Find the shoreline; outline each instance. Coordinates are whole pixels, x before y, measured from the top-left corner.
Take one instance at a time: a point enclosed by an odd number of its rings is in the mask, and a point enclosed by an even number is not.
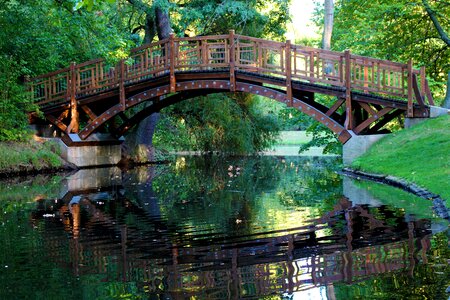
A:
[[[414,183],[407,182],[406,180],[393,176],[366,172],[354,169],[347,167],[342,169],[341,173],[346,176],[359,180],[368,180],[391,186],[399,188],[405,191],[424,199],[431,200],[433,204],[433,209],[438,216],[449,221],[450,221],[450,209],[446,207],[446,201],[440,195],[433,193],[429,191],[425,188],[419,186]]]

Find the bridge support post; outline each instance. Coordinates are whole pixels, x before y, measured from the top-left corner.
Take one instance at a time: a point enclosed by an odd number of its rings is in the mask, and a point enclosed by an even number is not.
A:
[[[353,111],[352,107],[351,90],[351,57],[350,50],[345,50],[345,55],[344,53],[345,61],[345,89],[346,87],[345,94],[346,98],[345,102],[346,108],[346,114],[345,127],[348,131],[353,129]]]
[[[59,144],[61,151],[61,157],[70,163],[80,168],[106,166],[113,166],[118,164],[122,157],[121,146],[122,140],[113,139],[107,135],[101,134],[95,134],[89,137],[88,140],[82,141],[78,135],[79,134],[69,134],[70,142],[64,142],[63,139],[57,138],[54,140]]]

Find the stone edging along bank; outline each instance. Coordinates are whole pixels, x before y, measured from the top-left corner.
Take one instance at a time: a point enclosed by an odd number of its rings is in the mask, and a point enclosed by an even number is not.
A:
[[[417,196],[428,200],[432,200],[433,204],[433,209],[439,217],[450,220],[449,214],[449,210],[445,204],[445,200],[438,195],[430,192],[424,188],[420,187],[413,183],[410,183],[403,179],[388,175],[383,175],[370,173],[357,170],[355,170],[347,167],[342,169],[342,173],[350,177],[358,179],[366,179],[378,182],[400,188]]]

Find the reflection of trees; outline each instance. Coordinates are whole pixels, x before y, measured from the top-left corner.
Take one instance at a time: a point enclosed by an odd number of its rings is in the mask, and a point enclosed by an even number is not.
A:
[[[250,225],[255,217],[262,218],[258,214],[263,205],[270,206],[278,201],[285,208],[308,207],[319,207],[325,204],[333,205],[340,196],[341,190],[341,179],[333,170],[335,163],[335,158],[304,158],[286,159],[269,157],[247,158],[199,157],[191,157],[187,159],[180,158],[157,176],[147,176],[153,178],[150,184],[152,188],[131,188],[127,195],[133,195],[139,203],[158,201],[161,212],[170,224],[182,224],[188,228],[195,227],[199,234],[202,231],[207,232],[215,228],[221,228],[226,235],[246,234],[252,231]],[[141,195],[139,195],[135,190],[141,190]],[[208,220],[201,223],[197,220]],[[148,197],[145,201],[142,197]],[[278,210],[278,206],[272,209]]]

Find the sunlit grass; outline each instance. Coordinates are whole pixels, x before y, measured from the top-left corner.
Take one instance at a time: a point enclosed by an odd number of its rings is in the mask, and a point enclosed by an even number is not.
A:
[[[377,173],[393,175],[402,178],[426,188],[430,191],[441,195],[450,205],[450,116],[446,115],[435,119],[431,119],[421,123],[407,130],[402,130],[394,134],[390,134],[371,147],[369,151],[355,161],[351,166],[354,168]]]
[[[46,143],[41,142],[31,141],[26,143],[8,142],[4,142],[0,143],[0,167],[0,173],[23,172],[35,171],[50,168],[57,168],[62,166],[63,162],[56,152],[57,147],[54,144],[46,142]]]
[[[281,131],[280,134],[279,138],[276,145],[300,145],[305,144],[311,140],[310,136],[306,134],[306,131]]]

